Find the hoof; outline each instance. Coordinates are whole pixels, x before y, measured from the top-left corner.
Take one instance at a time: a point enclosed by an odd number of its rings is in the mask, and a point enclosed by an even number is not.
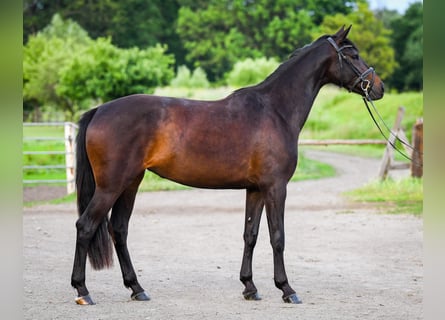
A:
[[[135,294],[133,294],[131,295],[131,299],[137,301],[148,301],[151,299],[145,291],[143,291]]]
[[[286,303],[296,304],[300,304],[302,303],[302,299],[301,301],[295,293],[293,294],[292,294],[286,297],[283,297],[283,301]]]
[[[92,299],[90,295],[88,294],[89,295],[77,297],[75,300],[76,304],[83,305],[95,305],[95,304]]]
[[[243,295],[245,299],[246,300],[253,301],[257,301],[261,300],[261,298],[256,291],[255,292],[245,293],[243,293]]]

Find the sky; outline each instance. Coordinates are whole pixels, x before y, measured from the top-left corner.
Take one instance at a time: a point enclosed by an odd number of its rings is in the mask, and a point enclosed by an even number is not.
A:
[[[409,6],[411,4],[415,2],[423,2],[423,0],[368,0],[371,9],[379,9],[386,8],[392,10],[396,10],[400,13],[404,13],[405,11]]]

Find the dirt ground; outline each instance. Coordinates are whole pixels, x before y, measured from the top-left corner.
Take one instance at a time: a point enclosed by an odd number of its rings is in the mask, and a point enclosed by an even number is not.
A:
[[[290,283],[304,303],[299,306],[282,303],[280,291],[274,287],[272,257],[264,215],[254,258],[254,278],[262,301],[245,301],[242,296],[243,285],[238,281],[243,248],[244,190],[199,190],[142,193],[138,195],[130,226],[129,247],[140,282],[152,298],[149,302],[130,301],[130,292],[124,288],[117,259],[113,268],[97,272],[87,266],[87,284],[96,306],[79,306],[74,303],[75,291],[69,286],[75,243],[75,223],[77,216],[74,204],[39,205],[24,209],[23,219],[24,289],[24,319],[315,319],[320,320],[327,319],[423,319],[423,281],[423,228],[422,219],[404,214],[390,215],[364,204],[350,203],[340,194],[344,191],[356,188],[376,177],[379,161],[318,151],[307,151],[307,156],[332,164],[337,168],[338,175],[333,178],[289,184],[286,211],[286,269]]]

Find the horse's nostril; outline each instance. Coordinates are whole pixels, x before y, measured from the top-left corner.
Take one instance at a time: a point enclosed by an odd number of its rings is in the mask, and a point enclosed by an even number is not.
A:
[[[385,90],[384,88],[384,84],[385,83],[381,82],[381,88],[382,94],[383,94]]]

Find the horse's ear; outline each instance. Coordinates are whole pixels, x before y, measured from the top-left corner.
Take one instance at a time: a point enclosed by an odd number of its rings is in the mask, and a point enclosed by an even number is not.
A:
[[[346,38],[348,34],[351,29],[352,25],[350,25],[346,30],[344,24],[335,35],[337,41],[340,42],[341,42],[346,39]]]
[[[352,27],[352,23],[345,31],[344,34],[344,38],[345,40],[348,35]]]

